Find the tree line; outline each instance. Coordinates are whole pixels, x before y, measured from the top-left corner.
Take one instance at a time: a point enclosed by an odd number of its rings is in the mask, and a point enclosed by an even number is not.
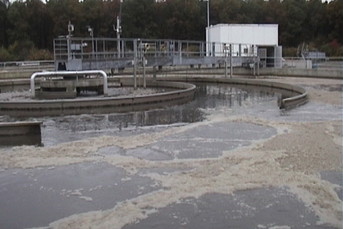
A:
[[[146,38],[200,40],[205,40],[205,30],[207,23],[207,3],[203,0],[168,0],[160,2],[153,0],[126,0],[122,1],[118,0],[29,0],[20,0],[11,2],[7,0],[0,0],[0,61],[38,59],[52,59],[53,45],[53,39],[61,35],[66,35],[68,22],[73,22],[75,29],[73,35],[82,37],[89,36],[87,26],[93,27],[94,37],[117,37],[113,27],[121,6],[122,29],[122,38]],[[279,24],[279,44],[283,46],[284,56],[295,55],[298,46],[305,43],[313,50],[324,51],[329,56],[343,56],[343,0],[335,0],[324,3],[320,0],[221,0],[210,0],[210,24],[227,23]]]

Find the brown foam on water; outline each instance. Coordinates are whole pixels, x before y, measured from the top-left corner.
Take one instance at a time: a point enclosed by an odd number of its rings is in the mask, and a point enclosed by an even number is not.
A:
[[[178,201],[183,198],[192,197],[197,198],[207,193],[216,193],[231,194],[235,191],[267,187],[286,187],[300,199],[319,216],[321,222],[337,227],[341,227],[342,217],[342,202],[338,197],[334,190],[336,186],[320,178],[319,172],[325,170],[333,170],[340,171],[342,166],[342,147],[341,136],[342,124],[340,120],[334,121],[300,123],[264,120],[251,117],[233,116],[227,117],[223,114],[217,114],[209,117],[208,121],[177,127],[172,127],[160,132],[143,134],[125,137],[103,136],[44,148],[28,146],[3,150],[0,154],[0,163],[2,168],[30,168],[42,166],[54,166],[93,161],[106,162],[125,169],[132,175],[144,168],[178,168],[182,171],[165,175],[151,172],[144,174],[162,185],[162,189],[119,203],[111,209],[103,211],[96,211],[71,216],[52,223],[50,226],[56,228],[87,228],[91,226],[95,228],[120,228],[125,225],[147,217],[161,208]],[[150,161],[128,156],[118,155],[102,155],[97,153],[100,148],[111,146],[117,146],[127,150],[155,143],[165,137],[177,134],[202,125],[209,125],[219,122],[245,122],[277,128],[277,134],[269,139],[256,140],[249,146],[225,152],[219,158],[191,159],[180,159],[168,161]]]

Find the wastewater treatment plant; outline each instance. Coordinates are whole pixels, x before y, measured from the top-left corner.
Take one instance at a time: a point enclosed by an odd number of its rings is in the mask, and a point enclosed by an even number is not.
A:
[[[342,228],[342,69],[328,69],[325,62],[319,69],[298,69],[278,56],[278,46],[262,46],[249,47],[245,44],[175,40],[80,38],[65,36],[54,40],[54,62],[41,69],[41,63],[3,67],[0,85],[0,228],[9,228],[171,228]]]

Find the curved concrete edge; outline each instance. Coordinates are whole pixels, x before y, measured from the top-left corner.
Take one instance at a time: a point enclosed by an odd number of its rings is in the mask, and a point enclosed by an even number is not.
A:
[[[163,103],[170,105],[171,104],[177,104],[184,103],[193,99],[196,87],[193,84],[181,82],[163,82],[151,80],[147,80],[147,87],[161,87],[172,88],[176,90],[166,92],[147,95],[135,96],[107,97],[84,99],[68,99],[50,100],[28,101],[10,101],[0,102],[0,115],[21,116],[21,117],[30,116],[45,116],[68,115],[74,115],[87,113],[118,112],[140,110],[142,110],[142,106],[153,107],[159,106],[160,107],[164,105]],[[130,80],[123,80],[123,84],[127,84],[131,86]]]
[[[9,92],[16,90],[27,90],[29,87],[30,82],[29,79],[15,79],[11,80],[5,79],[6,80],[1,79],[0,82],[0,93],[4,93]]]
[[[287,96],[283,94],[279,106],[280,109],[290,109],[304,104],[308,102],[308,95],[305,89],[299,86],[283,83],[270,81],[266,81],[257,79],[242,79],[222,78],[200,77],[166,77],[160,80],[171,81],[180,81],[191,82],[214,83],[222,83],[233,84],[253,86],[262,87],[274,88],[284,90],[292,93],[292,96]]]
[[[291,97],[287,98],[281,100],[281,104],[279,105],[280,109],[291,109],[291,108],[299,106],[304,104],[308,102],[307,92],[305,90],[305,92],[296,96]]]
[[[317,78],[338,79],[343,79],[343,69],[317,69],[319,68],[311,69],[307,69],[287,68],[283,68],[279,69],[273,68],[263,68],[265,69],[260,69],[260,74],[263,75],[283,76],[290,77],[294,77],[294,76],[298,77]]]
[[[168,105],[184,103],[194,98],[195,86],[184,82],[222,83],[274,88],[284,90],[291,92],[292,96],[287,95],[283,95],[279,105],[279,109],[289,109],[303,104],[308,101],[306,90],[301,87],[284,83],[254,79],[238,79],[222,78],[200,77],[164,77],[157,80],[151,79],[147,80],[147,87],[163,87],[177,89],[173,91],[149,95],[139,96],[107,97],[89,99],[55,100],[45,100],[25,102],[0,102],[0,115],[23,116],[43,116],[66,115],[73,115],[85,113],[118,112],[124,112],[138,110],[144,110],[145,106],[153,108],[163,106],[163,103],[168,103]],[[112,79],[124,86],[133,86],[133,78],[124,77]]]

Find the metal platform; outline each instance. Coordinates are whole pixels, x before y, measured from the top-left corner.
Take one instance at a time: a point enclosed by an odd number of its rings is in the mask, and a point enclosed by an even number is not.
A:
[[[159,67],[168,66],[183,66],[218,65],[232,67],[243,66],[258,62],[258,57],[253,54],[242,56],[235,56],[230,51],[230,44],[220,44],[214,43],[208,44],[202,41],[172,40],[133,39],[95,38],[76,38],[67,36],[54,40],[54,50],[55,70],[77,71],[82,70],[121,70],[125,68],[141,66]],[[223,46],[220,52],[206,50],[206,47],[218,47],[218,45]]]

